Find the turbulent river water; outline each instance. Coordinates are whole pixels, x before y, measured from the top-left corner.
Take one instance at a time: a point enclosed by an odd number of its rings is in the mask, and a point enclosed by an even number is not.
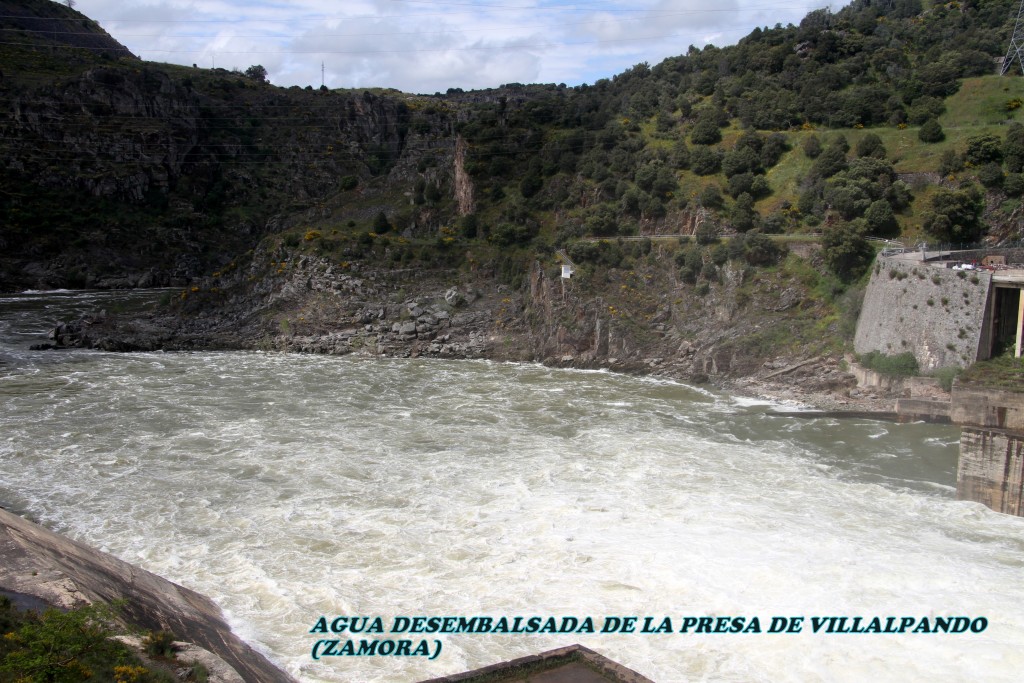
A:
[[[126,308],[157,294],[52,292],[0,296],[0,505],[207,595],[222,606],[236,632],[303,681],[416,681],[579,642],[657,681],[1011,681],[1024,669],[1024,522],[954,498],[958,429],[933,425],[773,417],[770,406],[661,380],[480,361],[382,360],[255,353],[28,352],[55,321],[100,308]],[[456,634],[419,636],[444,645],[439,657],[346,657],[311,660],[312,628],[320,615],[400,616],[593,616],[598,629],[607,615],[670,617],[675,627],[686,616],[758,617],[765,632],[773,616],[807,616],[803,632],[784,634]],[[963,616],[988,618],[985,632],[960,634],[812,634],[811,616]]]

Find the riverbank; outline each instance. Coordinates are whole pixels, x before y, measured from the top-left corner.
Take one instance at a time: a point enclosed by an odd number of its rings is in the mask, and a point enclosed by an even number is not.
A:
[[[537,362],[554,367],[606,370],[625,374],[660,377],[687,384],[709,387],[750,399],[767,401],[797,408],[836,411],[893,413],[897,397],[881,389],[858,388],[855,376],[846,369],[846,360],[835,355],[774,359],[739,375],[694,373],[692,364],[675,358],[601,358],[589,353],[539,358],[506,342],[498,347],[484,325],[464,324],[456,316],[444,329],[445,334],[434,336],[425,344],[415,336],[402,340],[395,335],[372,335],[358,342],[355,334],[344,336],[325,329],[301,335],[260,335],[257,328],[244,329],[237,335],[204,318],[185,319],[163,314],[151,314],[124,319],[92,314],[60,325],[52,331],[53,351],[65,348],[91,348],[116,352],[227,350],[276,350],[285,352],[376,357],[429,357],[455,359],[481,359],[515,362]]]
[[[665,259],[645,258],[629,273],[613,271],[570,281],[555,277],[538,263],[518,288],[499,283],[489,271],[413,270],[347,262],[345,269],[326,259],[309,255],[282,259],[281,250],[250,255],[251,262],[177,292],[166,292],[161,308],[143,315],[95,315],[61,323],[51,334],[53,345],[119,351],[251,349],[373,357],[481,358],[664,377],[689,384],[708,386],[749,397],[826,410],[893,411],[895,397],[881,390],[861,389],[843,359],[841,324],[835,309],[800,282],[809,276],[794,265],[755,275],[722,267],[720,284],[702,294],[676,281]],[[279,265],[269,273],[265,261]]]

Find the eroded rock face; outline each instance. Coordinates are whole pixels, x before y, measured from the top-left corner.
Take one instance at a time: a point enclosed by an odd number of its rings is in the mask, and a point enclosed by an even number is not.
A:
[[[214,653],[228,664],[245,681],[290,683],[293,679],[275,667],[265,658],[234,635],[224,620],[219,608],[206,597],[111,556],[49,531],[0,508],[0,585],[5,589],[37,597],[52,605],[70,608],[93,602],[126,601],[123,614],[129,622],[151,630],[167,630]],[[225,680],[238,680],[225,673]]]

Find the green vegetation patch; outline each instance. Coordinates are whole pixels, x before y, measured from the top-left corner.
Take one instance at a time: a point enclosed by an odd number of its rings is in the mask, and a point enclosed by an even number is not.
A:
[[[945,100],[946,112],[938,119],[944,130],[966,127],[995,127],[1009,120],[1020,120],[1022,110],[1010,104],[1024,94],[1024,85],[1019,78],[994,75],[964,79],[959,90]],[[972,131],[973,135],[981,131]]]
[[[960,376],[960,382],[982,385],[1013,392],[1024,393],[1024,361],[1009,354],[985,361],[978,362],[965,370]]]
[[[858,356],[858,362],[864,367],[889,377],[907,377],[916,376],[919,372],[918,362],[912,353],[906,352],[895,355],[887,355],[877,351],[873,351]]]
[[[122,683],[169,683],[175,680],[168,672],[143,665],[129,647],[111,638],[120,630],[116,622],[117,609],[108,605],[96,604],[65,612],[51,608],[40,614],[34,611],[18,611],[6,596],[0,597],[0,682],[51,683],[76,683],[83,681]],[[188,680],[198,680],[194,675]]]
[[[938,380],[940,387],[947,392],[951,391],[952,385],[955,379],[962,374],[963,369],[958,367],[951,366],[937,369],[929,375]]]

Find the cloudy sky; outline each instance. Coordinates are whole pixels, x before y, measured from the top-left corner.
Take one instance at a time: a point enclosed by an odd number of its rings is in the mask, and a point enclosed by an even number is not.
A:
[[[844,3],[813,0],[592,0],[576,3],[551,0],[346,0],[342,2],[323,0],[78,0],[75,8],[96,20],[115,38],[145,60],[243,69],[261,63],[276,85],[321,85],[321,76],[328,87],[392,87],[407,92],[429,94],[451,88],[478,89],[511,82],[581,84],[612,76],[642,61],[653,65],[669,56],[685,53],[689,45],[731,45],[755,28],[798,22],[810,10],[827,6],[837,9]]]

